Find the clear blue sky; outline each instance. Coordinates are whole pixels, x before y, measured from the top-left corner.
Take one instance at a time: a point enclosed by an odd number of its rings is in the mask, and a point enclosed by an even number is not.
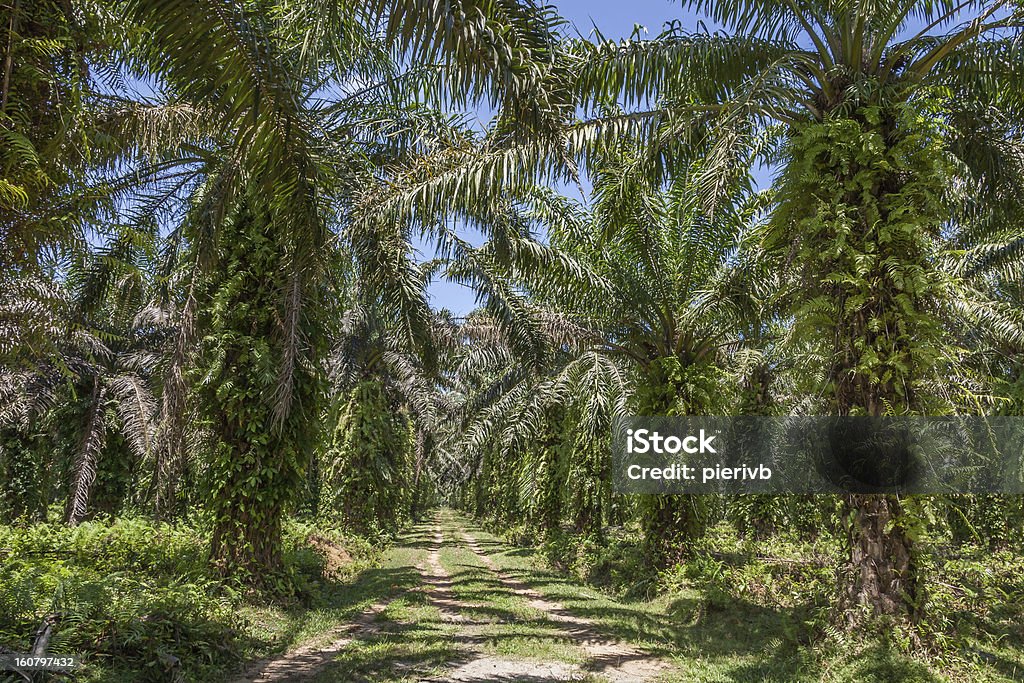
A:
[[[666,0],[562,0],[555,0],[559,13],[576,27],[582,35],[589,36],[595,24],[605,37],[614,39],[628,37],[633,31],[635,23],[647,27],[650,36],[660,32],[664,23],[674,19],[682,20],[687,26],[696,27],[696,19],[680,3]],[[475,307],[474,293],[468,288],[438,278],[431,285],[429,290],[432,307],[445,308],[462,315]],[[419,241],[416,245],[424,259],[431,257],[432,247]],[[468,232],[465,236],[471,243],[479,245],[483,239],[478,233]]]
[[[651,35],[659,33],[666,21],[677,19],[691,26],[695,25],[689,11],[678,2],[667,0],[602,0],[588,2],[584,0],[556,0],[553,4],[558,7],[560,14],[575,25],[584,36],[588,36],[594,24],[607,38],[619,38],[628,37],[632,32],[635,23],[645,26]]]

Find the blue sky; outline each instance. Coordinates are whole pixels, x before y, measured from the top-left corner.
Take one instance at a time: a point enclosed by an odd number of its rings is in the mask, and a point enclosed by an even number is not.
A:
[[[682,20],[686,26],[695,27],[696,22],[689,10],[683,7],[681,3],[668,0],[623,0],[599,1],[573,0],[555,0],[553,4],[558,7],[560,14],[579,28],[585,37],[589,35],[594,23],[607,38],[619,38],[628,37],[632,32],[635,24],[644,25],[651,35],[659,33],[664,23],[671,20]]]
[[[575,25],[582,35],[589,36],[595,24],[605,37],[614,39],[628,37],[633,31],[635,23],[647,27],[650,36],[660,32],[664,23],[674,19],[682,20],[686,26],[696,27],[696,20],[680,3],[667,0],[607,0],[603,1],[585,0],[554,0],[561,15]],[[432,306],[436,308],[446,308],[458,314],[464,314],[475,307],[474,293],[470,289],[438,278],[431,285],[429,290]],[[430,258],[432,249],[429,245],[419,242],[416,244],[422,258]],[[464,236],[473,244],[480,244],[482,237],[477,233],[468,231]]]

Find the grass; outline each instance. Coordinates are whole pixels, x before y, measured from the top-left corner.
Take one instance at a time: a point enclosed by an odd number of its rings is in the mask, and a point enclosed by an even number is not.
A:
[[[695,682],[992,683],[1024,680],[1021,559],[1011,554],[966,550],[927,569],[943,584],[932,596],[933,632],[943,635],[927,654],[900,641],[899,634],[852,633],[831,624],[823,592],[834,576],[812,563],[788,562],[778,568],[718,538],[719,550],[654,578],[661,590],[608,592],[554,566],[537,548],[511,546],[460,514],[443,510],[438,518],[444,543],[436,548],[434,522],[413,527],[382,555],[356,539],[335,538],[351,550],[356,561],[325,577],[322,558],[305,543],[313,527],[291,523],[287,550],[295,593],[283,598],[250,593],[210,575],[203,556],[202,528],[127,520],[116,523],[89,522],[75,529],[41,526],[28,529],[0,528],[0,618],[0,645],[24,651],[41,614],[59,610],[64,618],[50,651],[86,653],[87,665],[75,679],[85,683],[171,680],[165,662],[180,661],[181,682],[226,680],[242,661],[278,655],[300,644],[324,645],[339,638],[338,626],[360,622],[351,642],[318,672],[314,680],[407,683],[437,676],[483,659],[567,665],[586,671],[588,655],[579,640],[592,637],[628,643],[671,665],[657,680]],[[552,619],[551,605],[538,605],[515,589],[519,583],[588,622],[584,628]],[[772,551],[795,560],[821,549],[780,543]],[[464,542],[468,533],[498,572]],[[359,618],[371,605],[384,605],[372,621]],[[438,562],[443,576],[425,585],[424,575],[435,572]]]
[[[393,601],[377,617],[374,627],[343,650],[313,679],[318,682],[371,680],[386,683],[406,683],[440,675],[477,658],[492,657],[508,660],[579,663],[583,658],[581,652],[543,611],[530,606],[527,600],[510,589],[470,549],[459,545],[461,525],[445,517],[441,526],[444,543],[436,557],[447,577],[424,589],[409,591]],[[415,528],[406,540],[417,539],[412,546],[399,545],[386,554],[384,564],[417,571],[416,566],[429,568],[432,530],[426,525]],[[442,601],[447,615],[437,607]],[[457,621],[450,619],[453,612],[459,616]]]
[[[312,679],[319,682],[372,680],[387,683],[413,681],[441,673],[450,662],[457,660],[459,651],[453,640],[457,627],[444,621],[438,608],[431,604],[427,595],[417,589],[421,584],[421,576],[416,567],[427,560],[430,537],[426,526],[418,525],[399,539],[397,544],[384,554],[381,570],[394,578],[385,592],[376,591],[364,601],[368,604],[383,599],[391,599],[377,616],[372,627],[355,639]]]
[[[76,681],[114,683],[179,680],[183,683],[222,680],[243,661],[273,655],[343,623],[361,610],[369,596],[391,590],[392,585],[404,578],[376,565],[380,553],[361,540],[293,521],[288,524],[285,555],[291,573],[282,579],[291,587],[287,594],[256,593],[213,575],[206,561],[205,529],[198,521],[158,525],[147,520],[126,518],[115,521],[91,521],[74,528],[43,523],[26,528],[0,526],[0,645],[17,652],[28,652],[37,626],[45,614],[60,615],[49,652],[83,655],[84,666],[76,672]],[[354,561],[336,576],[324,577],[324,560],[304,542],[312,530],[347,549]],[[412,573],[403,579],[414,582],[418,579]]]
[[[955,592],[961,602],[973,595],[973,604],[951,604],[950,594],[933,595],[937,610],[954,622],[975,624],[958,642],[924,651],[900,643],[899,634],[850,633],[830,622],[831,612],[818,589],[833,579],[833,573],[804,569],[797,563],[780,572],[756,560],[737,557],[712,567],[691,567],[659,577],[662,590],[649,599],[624,597],[637,592],[620,585],[617,595],[587,584],[562,569],[554,568],[544,554],[534,548],[509,546],[492,533],[477,531],[472,535],[502,571],[520,580],[546,597],[595,622],[602,631],[632,642],[673,663],[676,670],[661,677],[665,681],[752,683],[842,682],[899,683],[1005,683],[1024,680],[1021,622],[1020,573],[1014,577],[1011,566],[1020,567],[1020,558],[1005,558],[1002,564],[989,555],[984,563],[988,585],[994,581],[1003,587],[1003,592],[982,586],[983,580],[965,564],[945,565],[947,582],[975,586]],[[807,547],[795,550],[807,554]]]
[[[456,599],[474,605],[461,610],[470,620],[489,623],[478,633],[485,653],[506,658],[581,663],[584,658],[578,647],[564,637],[559,625],[550,620],[544,611],[529,605],[527,599],[515,593],[468,547],[449,545],[440,552],[440,562],[452,579],[452,593]],[[447,541],[454,543],[461,542],[462,525],[447,514],[442,519],[442,529]]]

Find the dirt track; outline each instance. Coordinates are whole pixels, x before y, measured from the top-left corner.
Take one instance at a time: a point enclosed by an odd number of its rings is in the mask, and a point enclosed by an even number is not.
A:
[[[638,646],[607,635],[592,620],[576,614],[531,586],[529,573],[502,568],[492,555],[496,548],[493,540],[486,549],[467,520],[449,511],[441,511],[432,521],[418,526],[390,552],[417,571],[421,580],[417,587],[370,606],[353,621],[280,658],[252,663],[234,683],[262,683],[290,681],[414,681],[423,683],[505,681],[537,683],[563,681],[603,681],[607,683],[638,683],[655,680],[670,667]]]

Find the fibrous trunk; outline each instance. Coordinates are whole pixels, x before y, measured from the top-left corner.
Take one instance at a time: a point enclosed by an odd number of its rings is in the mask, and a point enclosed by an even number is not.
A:
[[[292,397],[290,408],[282,414],[280,401],[283,364],[288,362],[286,331],[282,329],[288,287],[291,246],[285,229],[266,214],[243,206],[225,227],[221,240],[220,269],[209,283],[203,355],[202,408],[213,438],[209,466],[205,473],[209,494],[209,507],[215,516],[210,558],[223,573],[239,574],[257,583],[269,581],[282,565],[282,517],[293,503],[301,485],[317,435],[318,417],[312,407],[323,383],[316,364],[319,347],[315,301],[307,302],[303,317],[304,358],[294,360],[288,391]]]
[[[903,525],[905,517],[900,501],[896,496],[876,494],[863,495],[850,495],[846,499],[847,514],[852,516],[850,528],[850,576],[847,585],[849,607],[858,607],[868,614],[902,617],[908,614],[916,614],[920,590],[913,542]]]

